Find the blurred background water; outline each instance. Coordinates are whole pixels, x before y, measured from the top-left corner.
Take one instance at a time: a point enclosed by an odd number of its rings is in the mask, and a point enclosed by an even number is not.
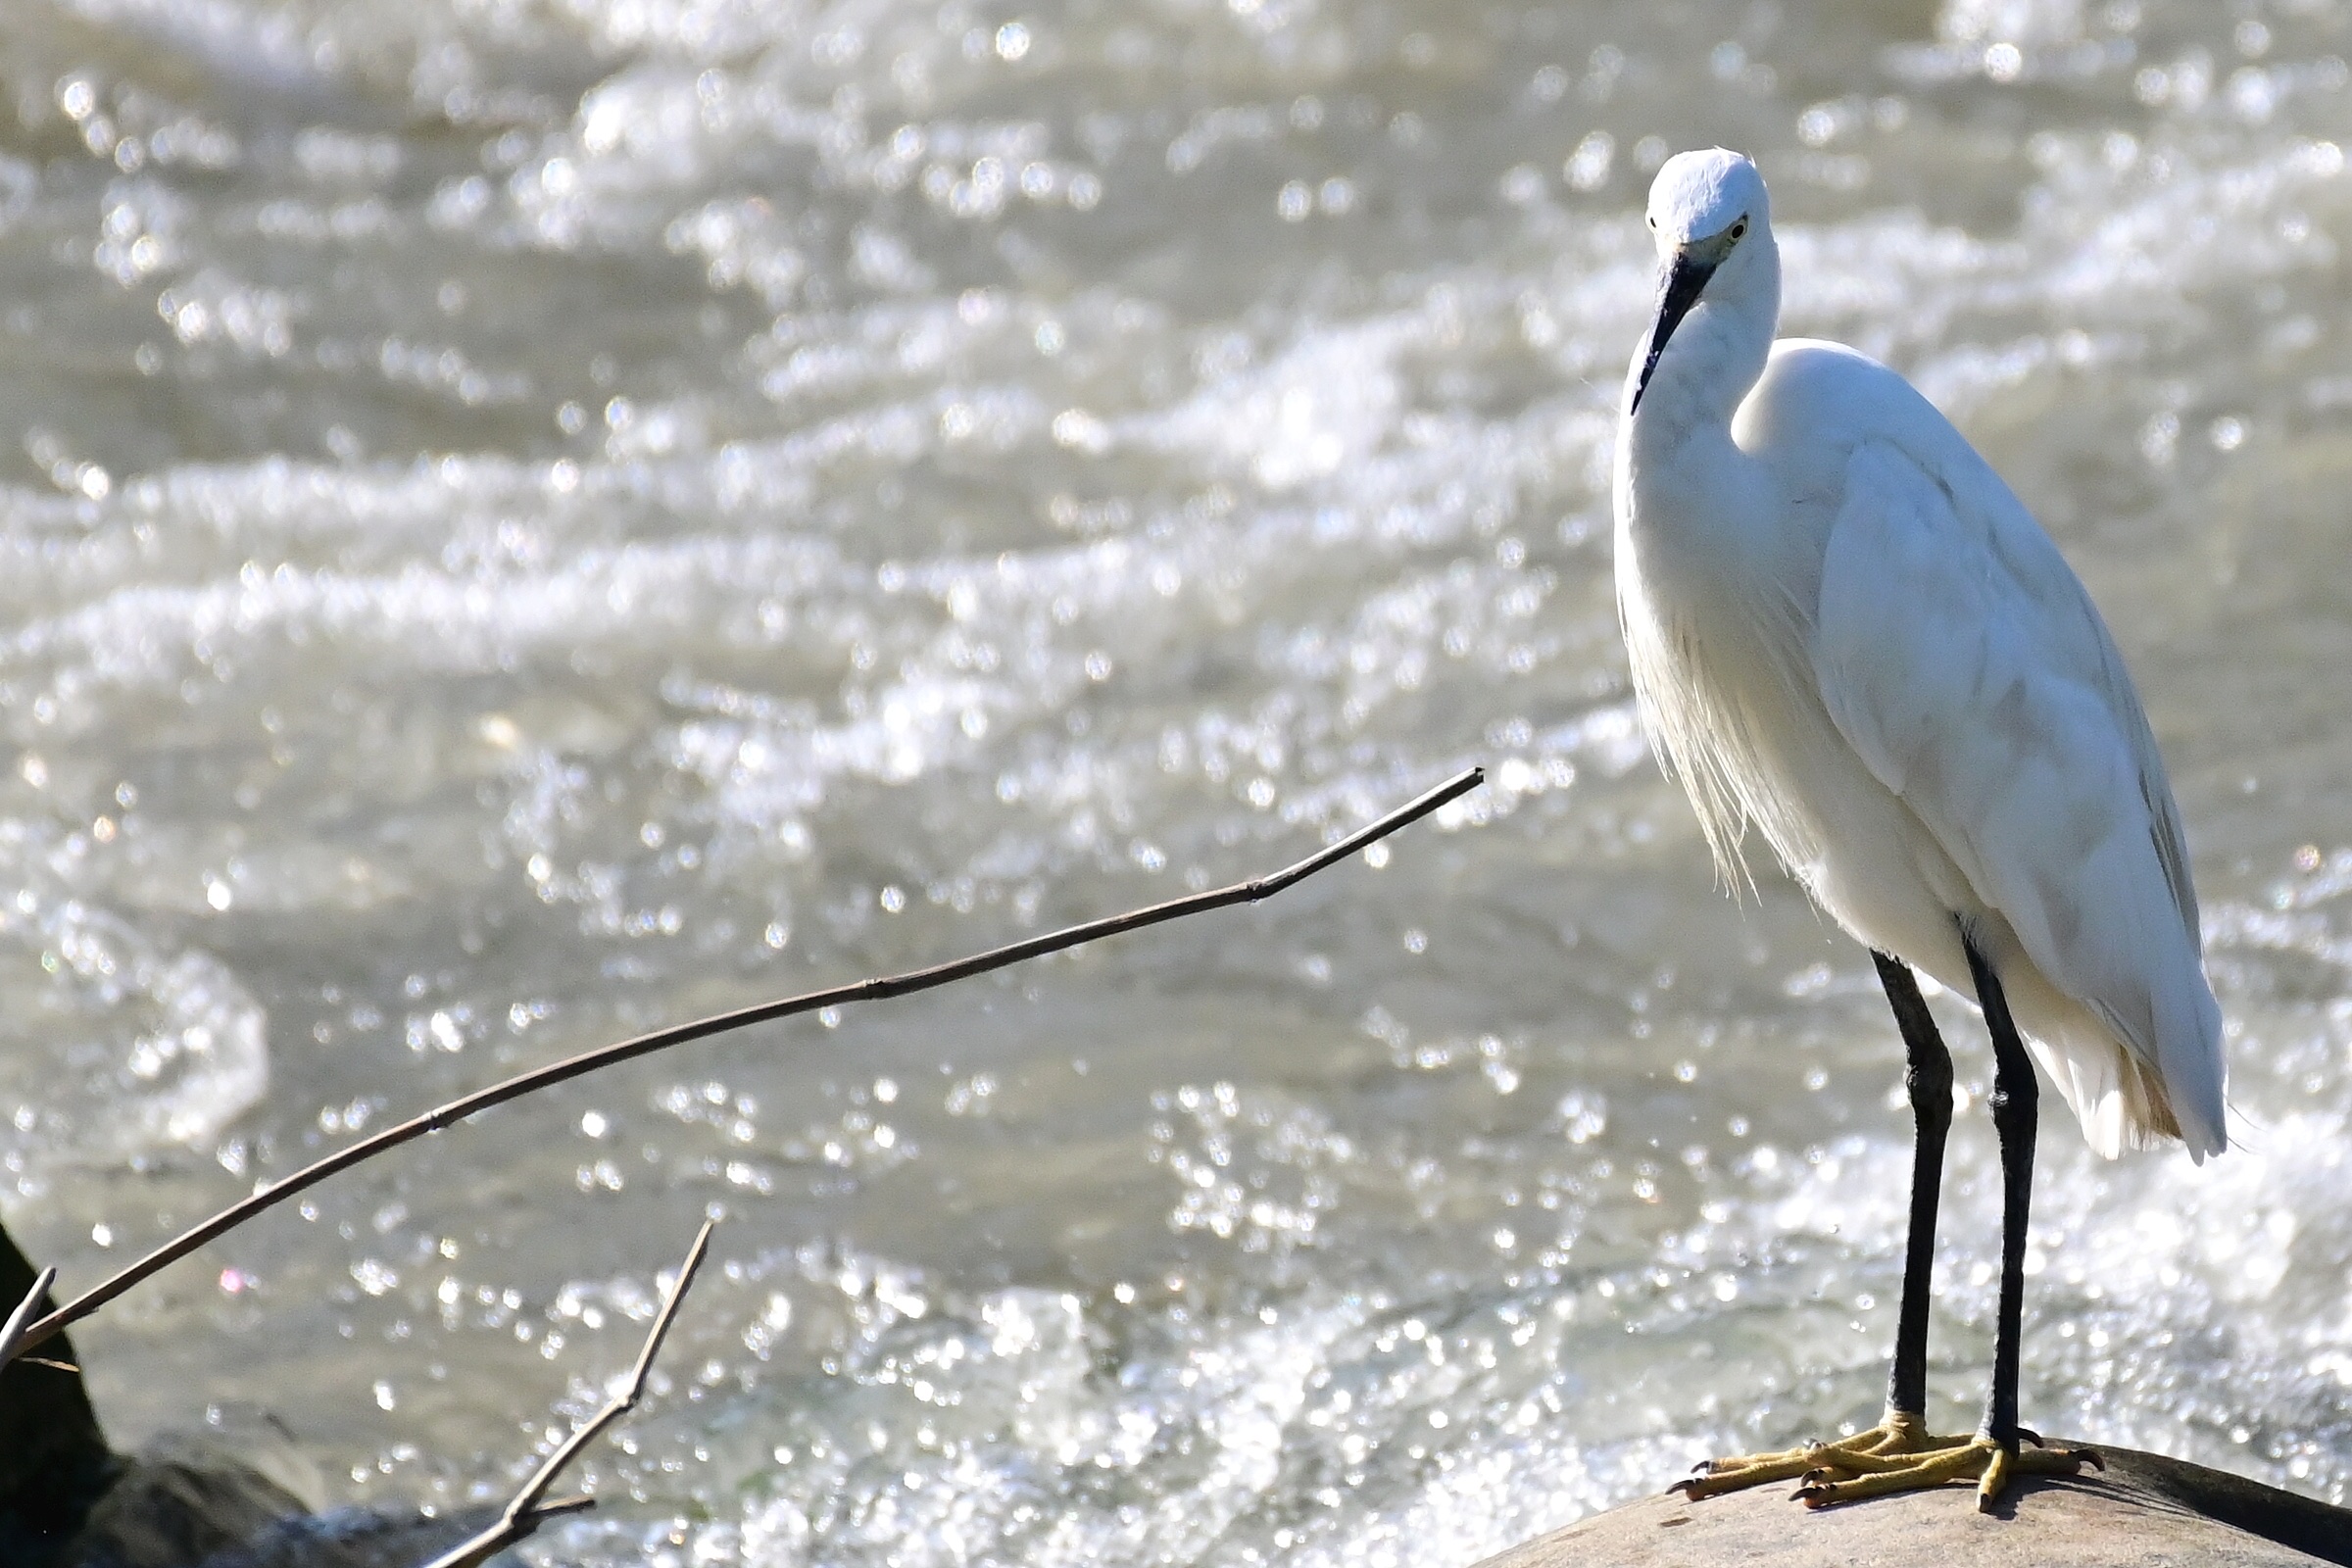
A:
[[[2190,824],[2244,1147],[2200,1170],[2176,1153],[2103,1165],[2050,1118],[2030,1262],[2027,1419],[2050,1431],[2161,1447],[2340,1501],[2352,1480],[2352,626],[2343,496],[2352,477],[2348,12],[2341,0],[1657,4],[1449,0],[4,0],[0,75],[0,1123],[10,1229],[77,1288],[196,1216],[385,1118],[651,1023],[922,961],[1278,865],[1474,760],[1494,782],[1462,808],[1281,898],[929,996],[691,1048],[505,1110],[338,1181],[107,1310],[78,1339],[119,1442],[269,1410],[326,1470],[331,1498],[444,1507],[504,1492],[630,1359],[657,1283],[707,1209],[728,1216],[644,1415],[587,1467],[606,1506],[530,1548],[548,1563],[1460,1563],[1733,1450],[1787,1444],[1875,1415],[1892,1325],[1908,1132],[1894,1034],[1865,957],[1779,880],[1737,908],[1636,731],[1612,612],[1605,473],[1618,387],[1651,286],[1640,198],[1668,150],[1719,140],[1760,156],[1788,255],[1787,330],[1848,339],[1910,372],[2013,480],[2094,589],[2134,665]],[[1936,1418],[1971,1423],[1988,1361],[1995,1210],[1982,1031],[1946,997],[1962,1080],[1934,1343]]]

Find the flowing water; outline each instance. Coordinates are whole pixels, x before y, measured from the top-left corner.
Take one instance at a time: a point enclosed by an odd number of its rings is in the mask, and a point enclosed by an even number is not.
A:
[[[1637,733],[1612,611],[1606,473],[1618,387],[1651,289],[1640,196],[1668,149],[1722,140],[1760,156],[1787,249],[1787,330],[1846,338],[1910,372],[2013,480],[2091,584],[2135,668],[2189,823],[2243,1146],[2200,1169],[2177,1153],[2099,1163],[2053,1109],[2030,1251],[2025,1414],[2043,1429],[2165,1448],[2340,1500],[2352,1476],[2352,630],[2348,12],[2341,0],[1540,5],[1450,0],[8,0],[0,6],[0,1127],[12,1232],[77,1288],[180,1225],[389,1117],[650,1024],[915,963],[1278,866],[1473,760],[1493,782],[1461,807],[1261,906],[1173,925],[935,994],[697,1045],[497,1112],[333,1182],[119,1302],[77,1333],[118,1441],[272,1413],[322,1470],[321,1500],[449,1507],[503,1493],[630,1361],[658,1285],[706,1210],[727,1218],[642,1414],[584,1466],[604,1505],[531,1546],[548,1563],[1456,1563],[1663,1483],[1708,1452],[1789,1443],[1875,1415],[1892,1326],[1908,1140],[1896,1040],[1865,956],[1776,877],[1736,906]],[[1936,1419],[1970,1423],[1989,1359],[1996,1208],[1981,1027],[1944,997],[1962,1080],[1933,1342]]]

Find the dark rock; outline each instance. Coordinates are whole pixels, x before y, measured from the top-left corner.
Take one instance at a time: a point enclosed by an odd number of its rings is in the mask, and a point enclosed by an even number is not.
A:
[[[242,1545],[285,1518],[307,1512],[302,1498],[230,1453],[201,1443],[177,1441],[125,1466],[122,1475],[91,1510],[81,1533],[62,1561],[61,1568],[195,1568],[226,1549]]]
[[[322,1515],[306,1515],[278,1521],[245,1544],[206,1558],[199,1568],[416,1568],[475,1535],[497,1517],[498,1509],[482,1508],[440,1519],[428,1519],[415,1513],[395,1514],[347,1506]]]
[[[170,1438],[123,1466],[122,1476],[95,1507],[56,1568],[415,1568],[475,1534],[497,1515],[495,1508],[477,1508],[435,1520],[411,1510],[383,1511],[357,1506],[317,1512],[318,1479],[275,1424],[245,1421],[235,1437]]]
[[[120,1462],[107,1444],[84,1387],[70,1339],[62,1334],[43,1343],[32,1354],[39,1360],[20,1359],[0,1369],[0,1562],[21,1565],[46,1565],[80,1527],[94,1503],[116,1477]],[[0,1319],[12,1311],[35,1283],[37,1270],[0,1229]],[[54,1302],[45,1297],[39,1305],[43,1314],[54,1309]]]

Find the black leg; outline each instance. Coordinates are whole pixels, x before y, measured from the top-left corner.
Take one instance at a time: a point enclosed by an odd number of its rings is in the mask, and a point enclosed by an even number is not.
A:
[[[1924,1428],[1926,1362],[1932,1271],[1942,1167],[1951,1113],[1952,1062],[1909,968],[1899,960],[1874,950],[1873,957],[1904,1041],[1907,1060],[1905,1082],[1915,1122],[1915,1146],[1908,1232],[1894,1355],[1889,1374],[1887,1409],[1920,1417]]]
[[[1964,931],[1964,947],[1994,1049],[1995,1072],[1991,1110],[1999,1142],[2003,1180],[2002,1265],[1992,1382],[1983,1426],[1984,1435],[2014,1454],[2021,1435],[2018,1414],[2023,1284],[2037,1114],[2037,1088],[2033,1066],[2011,1017],[1997,976]]]

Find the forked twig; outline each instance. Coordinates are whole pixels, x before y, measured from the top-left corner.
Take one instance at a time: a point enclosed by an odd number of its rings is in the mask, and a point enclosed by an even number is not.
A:
[[[40,1304],[55,1283],[57,1271],[53,1265],[40,1269],[28,1292],[0,1328],[0,1366],[7,1365],[31,1344],[28,1328],[38,1312]]]
[[[594,1498],[583,1495],[541,1502],[557,1478],[587,1446],[637,1405],[653,1363],[704,1257],[716,1221],[705,1220],[673,1285],[657,1315],[642,1348],[626,1390],[612,1399],[555,1449],[515,1494],[496,1523],[431,1562],[425,1568],[475,1568],[497,1553],[532,1535],[546,1520],[593,1507]]]
[[[1431,813],[1484,782],[1484,768],[1471,767],[1338,842],[1273,874],[1060,929],[931,967],[800,995],[707,1017],[608,1045],[510,1078],[370,1136],[255,1192],[138,1259],[112,1277],[30,1325],[15,1348],[20,1354],[100,1308],[154,1274],[272,1206],[373,1155],[495,1106],[614,1064],[708,1037],[822,1008],[911,994],[1096,940],[1205,911],[1266,899]]]

